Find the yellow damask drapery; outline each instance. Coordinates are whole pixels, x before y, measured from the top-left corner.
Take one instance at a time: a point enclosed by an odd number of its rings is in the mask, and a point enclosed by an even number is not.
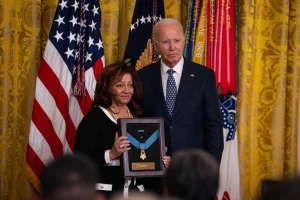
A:
[[[265,178],[283,178],[293,176],[296,172],[297,131],[298,127],[297,121],[299,101],[298,97],[299,93],[300,39],[300,14],[300,0],[259,0],[255,1],[244,0],[240,2],[240,52],[240,94],[238,98],[238,128],[242,199],[256,199],[259,194],[260,181]],[[26,158],[26,150],[37,72],[56,8],[58,0],[0,0],[0,164],[0,200],[31,199],[38,199],[37,195],[25,177],[24,169]],[[105,51],[106,64],[122,58],[127,40],[128,34],[128,29],[136,0],[101,0],[102,18],[102,33]],[[165,0],[166,16],[176,18],[185,23],[188,0]]]
[[[246,0],[242,0],[240,6],[240,49],[239,53],[240,61],[240,93],[238,99],[238,128],[241,189],[242,199],[258,199],[260,193],[261,181],[264,179],[283,179],[295,177],[297,170],[297,144],[299,95],[300,65],[300,0],[260,0],[256,1]]]
[[[26,160],[26,149],[35,89],[35,82],[44,48],[46,43],[56,9],[58,0],[0,0],[0,164],[0,200],[19,200],[38,199],[38,196],[27,180],[24,172]],[[104,44],[106,64],[112,63],[118,59],[122,59],[128,35],[129,27],[135,3],[135,0],[100,0],[102,15],[102,33]],[[165,0],[166,16],[176,18],[180,20],[184,17],[184,12],[180,10],[186,10],[187,5],[186,0]]]

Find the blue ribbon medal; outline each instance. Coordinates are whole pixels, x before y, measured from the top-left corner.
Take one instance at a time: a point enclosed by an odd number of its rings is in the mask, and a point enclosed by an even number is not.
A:
[[[159,133],[157,129],[146,141],[147,142],[143,143],[140,142],[135,138],[127,132],[127,138],[132,145],[138,149],[142,150],[141,151],[140,157],[143,161],[144,160],[147,158],[145,150],[149,148],[157,139],[159,137]],[[142,130],[141,132],[143,132]]]

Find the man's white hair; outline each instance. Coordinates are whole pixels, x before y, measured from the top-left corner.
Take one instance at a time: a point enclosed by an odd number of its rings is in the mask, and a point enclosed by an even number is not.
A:
[[[182,25],[178,20],[171,18],[165,18],[163,19],[162,19],[155,24],[152,31],[152,37],[153,41],[157,41],[158,34],[159,30],[162,26],[174,25],[178,25],[179,26],[183,37],[184,37],[184,33]]]

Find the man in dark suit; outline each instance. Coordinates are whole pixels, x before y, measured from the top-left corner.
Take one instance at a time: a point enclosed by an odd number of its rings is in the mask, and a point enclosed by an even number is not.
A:
[[[156,50],[161,55],[161,59],[157,62],[149,65],[138,71],[139,76],[142,81],[143,89],[143,98],[141,103],[145,117],[163,117],[165,120],[165,134],[167,150],[167,155],[171,156],[174,153],[180,150],[195,148],[205,150],[213,155],[220,164],[223,148],[223,137],[220,111],[217,96],[215,76],[214,71],[206,67],[189,61],[182,56],[184,45],[184,35],[182,25],[175,19],[166,18],[159,21],[153,28],[153,39]]]

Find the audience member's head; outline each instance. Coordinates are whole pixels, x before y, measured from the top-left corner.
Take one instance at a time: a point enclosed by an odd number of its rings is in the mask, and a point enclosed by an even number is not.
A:
[[[261,200],[277,200],[294,199],[298,199],[300,195],[300,182],[299,178],[294,180],[279,181],[273,180],[266,180],[262,181],[262,183]]]
[[[42,172],[40,177],[42,189],[42,199],[45,200],[96,200],[96,195],[95,186],[97,179],[97,171],[93,163],[87,158],[81,155],[70,154],[59,157],[54,161],[45,167]]]
[[[110,200],[160,200],[160,198],[154,194],[149,192],[130,192],[128,197],[125,198],[123,195],[123,193],[120,193],[114,194]]]
[[[206,200],[214,198],[217,192],[219,184],[219,167],[216,160],[208,153],[201,150],[187,150],[178,152],[173,156],[169,167],[166,173],[165,178],[165,191],[166,195],[171,197],[175,197],[186,200]]]

